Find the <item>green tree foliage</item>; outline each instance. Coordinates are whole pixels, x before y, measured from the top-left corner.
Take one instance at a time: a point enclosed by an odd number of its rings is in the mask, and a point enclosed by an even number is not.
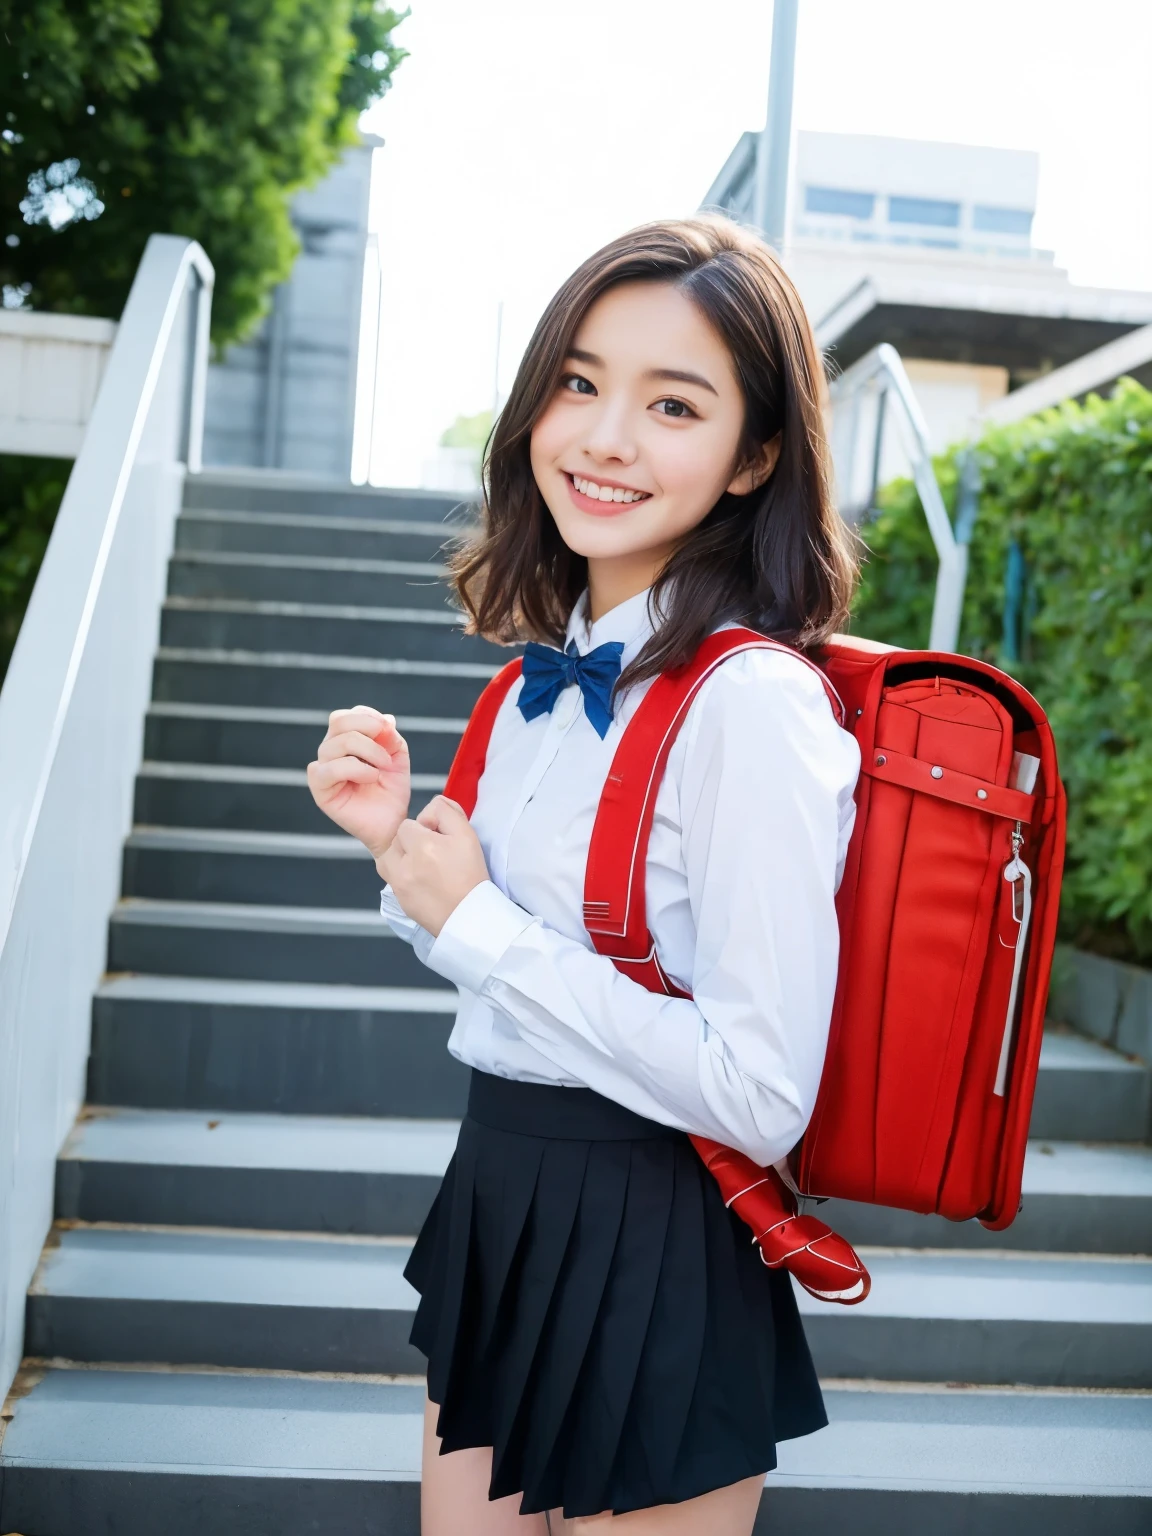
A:
[[[1147,963],[1152,960],[1152,393],[1126,379],[1110,399],[1069,404],[988,434],[976,448],[981,484],[960,642],[961,649],[1004,666],[1031,688],[1050,713],[1070,802],[1069,853],[1062,917],[1066,937],[1086,948]],[[886,487],[878,515],[862,532],[871,553],[854,613],[853,629],[870,637],[906,645],[926,644],[936,566],[917,493],[908,480]],[[939,459],[936,470],[950,508],[956,500],[957,454]]]
[[[354,136],[358,114],[387,87],[404,52],[392,39],[402,15],[368,0],[0,0],[0,263],[7,300],[58,311],[118,316],[150,232],[185,234],[201,241],[217,269],[212,331],[218,344],[239,338],[261,314],[273,286],[287,276],[297,250],[287,204],[298,187],[318,181]]]
[[[0,680],[4,675],[72,466],[65,461],[4,455],[0,457]]]

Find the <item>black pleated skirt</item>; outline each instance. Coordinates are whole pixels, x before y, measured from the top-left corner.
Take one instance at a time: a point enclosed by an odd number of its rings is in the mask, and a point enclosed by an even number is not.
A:
[[[789,1278],[764,1267],[744,1225],[726,1209],[714,1182],[684,1134],[641,1117],[587,1089],[528,1084],[473,1071],[468,1110],[453,1159],[405,1271],[421,1297],[410,1339],[428,1359],[428,1387],[445,1453],[474,1446],[493,1448],[492,1499],[520,1493],[522,1514],[560,1508],[568,1518],[679,1502],[774,1468],[776,1442],[814,1431],[828,1422]]]

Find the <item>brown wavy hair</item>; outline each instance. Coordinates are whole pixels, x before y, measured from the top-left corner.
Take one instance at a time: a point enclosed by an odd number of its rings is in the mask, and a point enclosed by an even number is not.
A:
[[[558,290],[534,331],[485,452],[480,531],[450,556],[450,574],[470,632],[507,645],[529,639],[561,645],[574,604],[587,583],[587,561],[565,545],[534,479],[529,456],[532,429],[554,396],[574,336],[591,305],[611,287],[635,281],[672,283],[696,305],[731,352],[745,402],[744,429],[734,473],[755,461],[762,446],[780,434],[780,454],[764,485],[744,496],[725,493],[669,556],[654,582],[651,607],[659,627],[617,682],[618,690],[688,661],[703,638],[718,625],[733,619],[805,651],[818,647],[846,618],[857,575],[856,547],[834,506],[823,417],[824,373],[810,325],[798,294],[772,250],[752,232],[719,215],[688,219],[650,223],[629,231],[588,258]]]

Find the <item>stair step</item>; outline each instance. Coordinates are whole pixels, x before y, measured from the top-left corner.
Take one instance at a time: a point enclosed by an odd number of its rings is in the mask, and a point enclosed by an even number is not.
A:
[[[145,756],[151,763],[165,762],[296,769],[312,760],[328,728],[329,711],[204,703],[153,702],[146,720]],[[413,761],[429,774],[446,774],[467,719],[440,718],[397,713],[397,727],[408,741]]]
[[[471,512],[467,499],[441,492],[418,489],[383,489],[264,470],[246,472],[231,470],[207,471],[186,478],[182,503],[185,509],[228,510],[327,517],[413,520],[437,525]]]
[[[1111,1049],[1097,1041],[1065,1031],[1050,1030],[1044,1037],[1031,1129],[1032,1137],[1082,1141],[1144,1142],[1152,1130],[1152,1069]]]
[[[430,1197],[428,1179],[441,1175],[455,1141],[455,1123],[446,1117],[404,1124],[433,1124],[433,1132],[412,1131],[407,1151],[395,1119],[266,1114],[234,1110],[168,1111],[110,1106],[79,1121],[64,1149],[58,1177],[59,1215],[93,1221],[159,1222],[376,1233],[416,1232],[419,1222],[405,1228],[393,1211],[424,1211]],[[880,1246],[897,1218],[905,1249],[1140,1254],[1152,1252],[1152,1148],[1126,1158],[1121,1150],[1061,1146],[1054,1171],[1036,1143],[1026,1159],[1024,1211],[1007,1231],[992,1234],[974,1222],[961,1224],[873,1207],[853,1207],[856,1230],[840,1219],[846,1208],[837,1201],[820,1206],[819,1214],[860,1246]],[[236,1172],[244,1190],[230,1190],[222,1172],[211,1189],[198,1183],[197,1171],[205,1165],[220,1171],[238,1143],[246,1153]],[[280,1198],[285,1154],[315,1197],[315,1204],[288,1205]],[[449,1057],[452,1071],[444,1075],[459,1108],[466,1096],[467,1070]],[[446,1015],[426,1014],[427,1025],[447,1027]],[[408,1050],[419,1049],[419,1028],[409,1033]],[[148,1167],[150,1159],[165,1172],[156,1178]],[[443,1161],[428,1163],[431,1148]]]
[[[400,1373],[420,1371],[423,1360],[407,1341],[417,1297],[401,1274],[412,1247],[407,1239],[109,1225],[55,1228],[28,1293],[26,1349],[31,1356],[93,1361],[158,1362],[266,1369]],[[871,1250],[864,1254],[873,1278],[872,1296],[858,1306],[842,1308],[799,1296],[812,1356],[822,1377],[1140,1389],[1152,1388],[1152,1260]]]
[[[1050,1386],[1152,1388],[1152,1259],[1036,1254],[865,1250],[863,1255],[873,1281],[870,1298],[857,1306],[839,1309],[800,1293],[798,1297],[809,1345],[821,1375],[985,1384],[1018,1383]]]
[[[962,1222],[833,1199],[817,1207],[819,1215],[852,1243],[891,1246],[977,1249],[1002,1246],[1018,1250],[1126,1254],[1152,1254],[1152,1149],[1146,1146],[1094,1145],[1041,1141],[1028,1144],[1024,1169],[1022,1209],[1006,1232],[989,1232],[976,1221]]]
[[[161,619],[161,643],[164,648],[214,649],[280,653],[306,652],[313,656],[387,658],[425,662],[490,661],[495,669],[507,658],[505,649],[477,636],[464,634],[459,614],[447,608],[372,608],[347,605],[174,597],[165,601]]]
[[[351,909],[157,900],[139,897],[120,900],[110,919],[108,971],[278,981],[333,983],[358,986],[443,986],[443,981],[420,962],[409,945],[396,937],[378,913],[378,882],[373,907]]]
[[[1098,1393],[899,1387],[893,1389],[824,1383],[829,1422],[825,1431],[780,1445],[778,1471],[769,1475],[755,1536],[783,1531],[810,1536],[850,1530],[865,1536],[928,1531],[945,1536],[1073,1536],[1134,1536],[1148,1527],[1152,1503],[1152,1396]]]
[[[446,1049],[457,1006],[457,992],[423,969],[423,986],[401,988],[307,984],[178,976],[135,975],[111,977],[99,987],[94,1002],[88,1097],[95,1104],[220,1111],[256,1110],[318,1115],[458,1117],[465,1108],[469,1072]],[[299,1133],[306,1138],[309,1122],[302,1121]]]
[[[194,552],[308,557],[312,556],[428,563],[443,559],[445,552],[454,548],[462,530],[459,524],[442,525],[411,519],[325,516],[310,516],[306,514],[184,509],[175,524],[175,548],[177,555]]]
[[[122,890],[125,896],[202,902],[377,909],[382,882],[369,853],[357,840],[341,833],[297,833],[189,828],[181,829],[136,827],[124,843]]]
[[[445,567],[426,562],[332,556],[330,542],[325,555],[177,550],[169,565],[169,596],[190,599],[225,599],[290,603],[322,603],[359,606],[446,609],[450,597]]]
[[[246,1373],[53,1368],[27,1370],[12,1403],[13,1418],[0,1453],[4,1528],[55,1536],[205,1536],[311,1536],[318,1531],[366,1536],[417,1536],[423,1384]],[[779,1469],[768,1476],[755,1531],[814,1536],[847,1528],[866,1536],[925,1530],[956,1536],[977,1530],[988,1536],[1141,1536],[1152,1518],[1152,1398],[1144,1395],[916,1387],[884,1390],[826,1384],[829,1427],[779,1448]]]
[[[55,1229],[27,1295],[25,1352],[43,1358],[142,1363],[205,1364],[228,1367],[402,1374],[422,1371],[424,1360],[407,1341],[417,1297],[402,1275],[411,1242],[385,1238],[347,1238],[110,1226]]]
[[[466,717],[497,667],[471,662],[382,660],[359,656],[328,656],[236,650],[160,647],[154,667],[153,697],[156,701],[328,711],[363,703],[388,713],[433,716]]]
[[[164,1111],[115,1108],[84,1113],[60,1151],[56,1178],[57,1217],[62,1220],[245,1228],[381,1236],[410,1236],[418,1231],[430,1207],[456,1143],[459,1122],[451,1119],[389,1119]]]
[[[309,790],[305,767],[265,768],[145,760],[135,783],[134,820],[141,826],[229,831],[320,835],[333,832],[334,824],[317,806]],[[412,777],[412,796],[409,813],[415,817],[434,795],[443,791],[446,775],[414,773]]]

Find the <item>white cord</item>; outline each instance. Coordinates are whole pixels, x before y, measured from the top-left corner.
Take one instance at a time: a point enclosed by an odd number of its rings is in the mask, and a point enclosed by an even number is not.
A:
[[[1016,910],[1016,893],[1013,892],[1013,919],[1018,926],[1011,986],[994,1089],[994,1094],[1003,1098],[1006,1089],[1010,1052],[1014,1031],[1017,998],[1032,908],[1032,874],[1021,859],[1017,848],[1002,877],[1014,885],[1018,881],[1023,885],[1019,917]]]

